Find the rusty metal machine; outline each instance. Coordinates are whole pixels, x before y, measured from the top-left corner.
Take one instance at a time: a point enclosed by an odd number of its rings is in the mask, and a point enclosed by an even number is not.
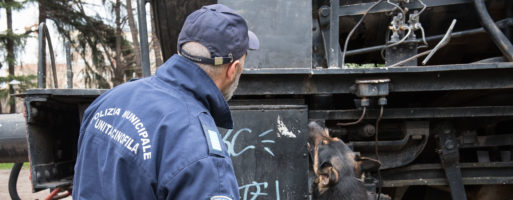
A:
[[[369,190],[379,190],[395,199],[472,199],[492,187],[500,186],[504,195],[513,189],[513,70],[513,1],[501,0],[316,0],[307,1],[287,0],[178,0],[174,1],[150,0],[164,57],[168,58],[175,53],[177,37],[186,15],[206,4],[223,3],[233,8],[246,18],[249,26],[261,39],[260,51],[249,52],[244,71],[234,98],[230,103],[235,121],[235,129],[221,131],[234,163],[242,199],[311,199],[311,170],[306,145],[308,120],[320,120],[329,128],[332,135],[341,139],[362,156],[380,159],[382,164],[379,171],[367,174],[366,183]],[[105,90],[63,89],[46,89],[42,87],[24,93],[29,156],[34,190],[71,186],[81,114],[90,102]]]

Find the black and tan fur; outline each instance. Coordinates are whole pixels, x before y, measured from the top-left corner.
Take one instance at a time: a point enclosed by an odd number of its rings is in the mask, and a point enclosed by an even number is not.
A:
[[[368,194],[361,179],[362,175],[362,171],[379,168],[380,163],[372,159],[360,157],[353,152],[343,141],[335,137],[330,137],[327,129],[323,128],[316,122],[310,122],[308,126],[309,128],[309,136],[308,147],[312,162],[312,167],[315,175],[315,179],[312,187],[313,199],[332,200],[337,200],[374,199],[374,195]]]

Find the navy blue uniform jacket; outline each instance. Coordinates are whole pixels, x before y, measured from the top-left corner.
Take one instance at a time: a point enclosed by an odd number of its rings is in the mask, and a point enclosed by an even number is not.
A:
[[[194,63],[178,55],[174,55],[159,68],[154,76],[120,85],[102,94],[88,107],[83,116],[80,132],[73,190],[73,199],[191,199],[195,200],[210,199],[239,199],[238,187],[231,160],[216,126],[232,129],[233,124],[229,108],[222,94],[208,75]]]

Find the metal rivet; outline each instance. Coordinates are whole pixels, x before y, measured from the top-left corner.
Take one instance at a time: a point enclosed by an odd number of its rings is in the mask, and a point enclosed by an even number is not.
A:
[[[329,16],[330,11],[329,10],[328,8],[324,7],[322,8],[321,8],[320,12],[321,16],[325,17]]]
[[[448,150],[452,150],[455,146],[453,141],[452,140],[448,140],[445,142],[445,146]]]

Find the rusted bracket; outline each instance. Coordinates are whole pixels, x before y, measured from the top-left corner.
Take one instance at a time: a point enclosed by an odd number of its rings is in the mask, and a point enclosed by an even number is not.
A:
[[[439,155],[441,162],[443,168],[451,190],[452,199],[457,200],[467,200],[461,172],[459,164],[459,144],[458,140],[455,135],[455,131],[449,124],[443,124],[437,131],[439,141]]]

